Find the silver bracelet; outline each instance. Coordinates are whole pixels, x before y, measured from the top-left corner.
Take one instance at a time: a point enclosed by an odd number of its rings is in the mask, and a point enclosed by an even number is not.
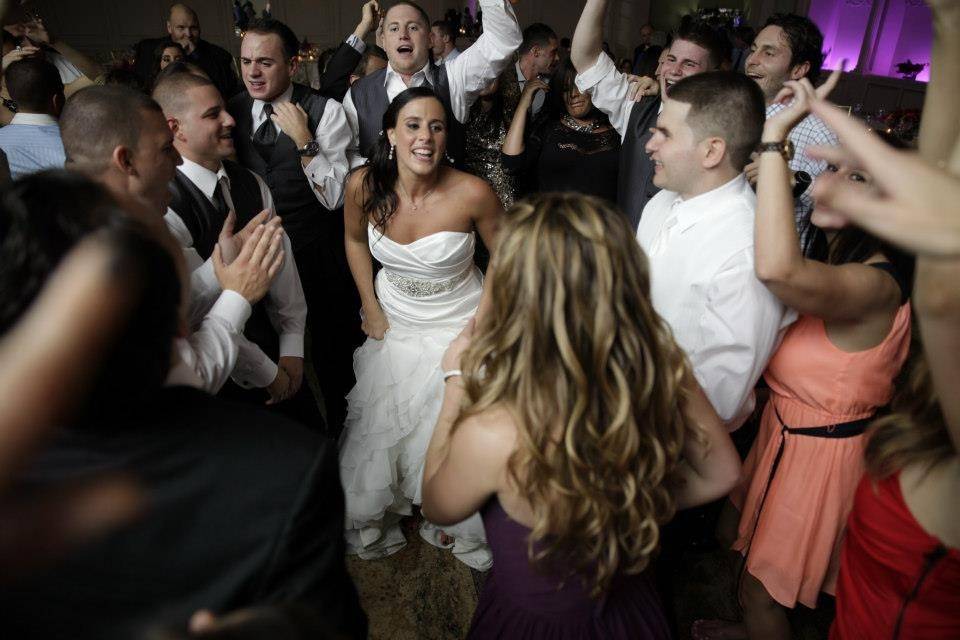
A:
[[[452,369],[454,370],[445,371],[443,375],[443,381],[446,382],[453,377],[462,376],[462,371],[459,369]]]

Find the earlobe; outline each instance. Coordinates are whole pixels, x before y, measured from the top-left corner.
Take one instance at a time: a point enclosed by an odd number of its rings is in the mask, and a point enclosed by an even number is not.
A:
[[[797,65],[793,68],[791,75],[791,80],[798,80],[806,76],[810,69],[810,62],[804,62]]]
[[[130,151],[127,147],[121,145],[115,148],[111,157],[112,162],[115,167],[123,173],[129,175],[135,175],[136,172],[132,162]]]
[[[707,169],[712,169],[718,166],[722,161],[726,155],[726,143],[722,138],[714,137],[705,140],[706,147],[703,159],[703,166]]]

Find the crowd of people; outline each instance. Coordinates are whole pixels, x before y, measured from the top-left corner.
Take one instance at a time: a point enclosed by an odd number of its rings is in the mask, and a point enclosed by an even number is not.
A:
[[[352,33],[321,62],[319,90],[297,83],[299,40],[290,25],[235,4],[246,21],[238,59],[202,38],[197,13],[180,3],[170,9],[166,36],[137,43],[134,69],[102,71],[33,16],[4,26],[0,246],[0,603],[12,638],[363,638],[369,625],[344,557],[374,561],[400,551],[414,534],[486,576],[470,630],[470,638],[791,638],[788,610],[834,600],[833,640],[960,638],[960,519],[953,505],[960,482],[960,404],[950,385],[960,374],[960,128],[952,106],[960,92],[960,4],[933,0],[933,63],[917,149],[868,126],[827,101],[842,71],[821,78],[823,35],[808,17],[776,13],[757,30],[726,33],[692,15],[682,18],[662,48],[644,24],[633,57],[618,64],[602,41],[608,0],[587,0],[570,41],[543,23],[520,26],[510,0],[480,0],[477,12],[433,21],[415,1],[367,1]],[[741,620],[702,620],[679,630],[671,578],[693,537],[714,537],[731,556]]]

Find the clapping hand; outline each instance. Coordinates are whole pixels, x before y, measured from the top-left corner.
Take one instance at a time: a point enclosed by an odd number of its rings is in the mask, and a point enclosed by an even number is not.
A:
[[[218,243],[221,249],[221,255],[224,263],[229,266],[240,253],[245,242],[257,227],[266,224],[272,227],[280,227],[281,222],[279,217],[274,217],[267,222],[271,214],[271,210],[264,210],[251,219],[243,229],[236,233],[233,232],[236,222],[236,216],[234,212],[230,211],[225,221],[218,238]]]
[[[282,229],[278,226],[260,225],[253,232],[237,257],[230,265],[225,264],[220,245],[215,245],[212,257],[214,272],[223,289],[236,291],[252,305],[264,296],[282,266],[285,253],[282,248]]]

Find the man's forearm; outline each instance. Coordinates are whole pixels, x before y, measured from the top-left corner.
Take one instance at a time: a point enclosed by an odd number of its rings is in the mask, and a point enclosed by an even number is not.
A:
[[[581,73],[593,65],[602,49],[603,33],[603,23],[607,4],[606,0],[587,0],[575,30],[571,48],[571,60],[575,68]]]

